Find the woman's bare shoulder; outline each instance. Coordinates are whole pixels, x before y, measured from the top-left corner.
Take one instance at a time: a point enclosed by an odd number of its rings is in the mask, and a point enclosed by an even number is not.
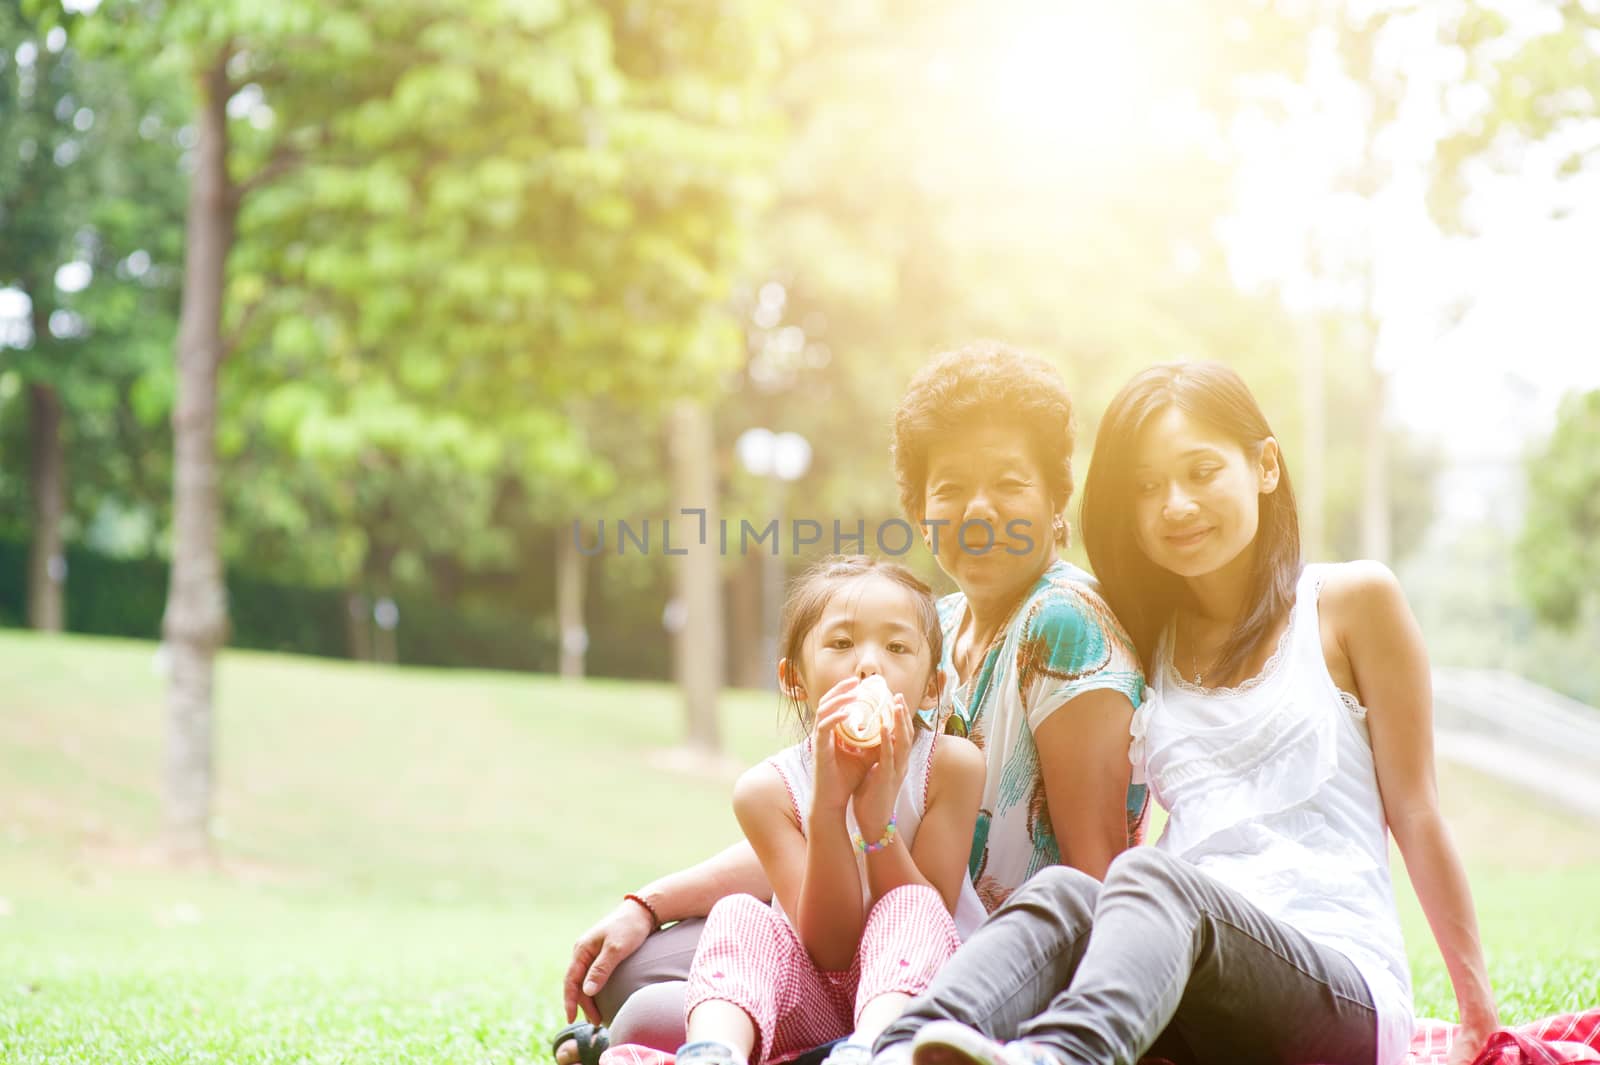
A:
[[[1406,610],[1406,599],[1400,581],[1385,563],[1372,560],[1358,560],[1349,562],[1326,564],[1321,575],[1320,607],[1322,613],[1332,621],[1341,635],[1358,626],[1370,629],[1374,624]]]

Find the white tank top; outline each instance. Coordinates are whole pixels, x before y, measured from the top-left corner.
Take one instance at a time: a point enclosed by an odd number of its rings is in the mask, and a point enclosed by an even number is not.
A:
[[[1362,974],[1378,1010],[1378,1065],[1402,1062],[1408,1050],[1413,1024],[1410,979],[1390,878],[1387,826],[1379,793],[1365,708],[1335,685],[1327,669],[1319,634],[1318,597],[1325,566],[1307,566],[1300,577],[1289,623],[1276,650],[1259,674],[1234,689],[1207,689],[1185,682],[1172,666],[1170,633],[1161,641],[1150,695],[1134,716],[1130,753],[1136,781],[1142,778],[1170,817],[1156,846],[1187,861],[1300,932],[1348,957]]]
[[[906,778],[896,799],[895,810],[897,846],[912,847],[926,808],[933,754],[940,736],[931,729],[919,729],[915,737]],[[814,787],[814,762],[809,739],[784,750],[767,759],[783,779],[802,833],[806,833]],[[963,870],[961,888],[953,918],[958,933],[963,942],[988,916],[967,873]],[[871,904],[865,857],[858,852],[856,857],[865,904]],[[846,809],[846,820],[850,831],[859,835],[860,831],[852,810]],[[781,915],[784,911],[775,893],[771,904]]]

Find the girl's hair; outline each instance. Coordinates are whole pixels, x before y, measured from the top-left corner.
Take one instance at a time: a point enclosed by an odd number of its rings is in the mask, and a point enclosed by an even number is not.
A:
[[[942,658],[942,632],[936,604],[929,587],[908,569],[896,563],[862,555],[831,555],[818,560],[793,582],[784,607],[779,641],[780,657],[788,660],[792,669],[799,671],[804,642],[834,595],[848,584],[870,577],[888,580],[911,592],[915,605],[918,627],[930,651],[929,670],[937,669]],[[803,702],[784,689],[783,698],[807,733],[812,728],[811,712]],[[921,715],[914,715],[918,728],[923,726]]]
[[[1081,528],[1086,550],[1105,599],[1131,635],[1148,675],[1153,676],[1157,643],[1178,608],[1189,596],[1183,578],[1154,564],[1137,542],[1135,502],[1137,450],[1142,430],[1170,406],[1219,431],[1238,444],[1253,461],[1259,460],[1265,440],[1274,434],[1247,386],[1234,370],[1213,362],[1180,362],[1155,366],[1135,376],[1112,400],[1100,425],[1083,493]],[[1280,457],[1278,484],[1274,492],[1258,497],[1259,519],[1248,607],[1221,649],[1213,674],[1227,683],[1293,603],[1297,581],[1302,567],[1297,511],[1289,474]]]
[[[1073,490],[1072,458],[1074,442],[1073,405],[1060,372],[1050,362],[995,341],[978,341],[938,356],[914,376],[895,413],[891,451],[902,509],[915,523],[924,520],[928,456],[933,443],[974,424],[990,423],[1016,428],[1025,439],[1046,480],[1052,502],[1057,511],[1065,510]]]

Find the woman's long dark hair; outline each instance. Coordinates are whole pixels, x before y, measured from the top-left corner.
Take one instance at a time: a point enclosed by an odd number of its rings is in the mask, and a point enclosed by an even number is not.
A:
[[[1247,386],[1233,369],[1214,362],[1181,362],[1155,366],[1137,375],[1114,397],[1099,426],[1082,497],[1081,530],[1087,552],[1105,599],[1132,637],[1148,676],[1154,676],[1157,643],[1176,610],[1189,600],[1184,579],[1152,563],[1138,545],[1135,506],[1137,447],[1143,429],[1159,414],[1172,406],[1234,440],[1254,462],[1272,430]],[[1302,565],[1297,510],[1288,472],[1280,457],[1280,477],[1274,492],[1259,497],[1259,521],[1248,608],[1225,642],[1211,673],[1225,683],[1231,680],[1292,605]]]

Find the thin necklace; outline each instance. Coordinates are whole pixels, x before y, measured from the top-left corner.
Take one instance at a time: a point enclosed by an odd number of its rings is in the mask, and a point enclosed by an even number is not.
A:
[[[975,624],[965,650],[959,661],[953,656],[952,661],[956,668],[958,676],[965,677],[968,682],[972,679],[972,673],[980,663],[984,661],[1001,633],[1003,628],[987,641],[980,652],[974,654],[973,648],[978,646],[976,627]]]
[[[1203,687],[1203,672],[1199,664],[1195,637],[1191,623],[1190,669],[1193,674],[1193,684]]]
[[[972,635],[968,645],[965,664],[969,666],[969,671],[962,671],[963,663],[958,660],[953,646],[951,660],[959,676],[963,676],[969,684],[974,678],[974,674],[978,668],[987,658],[989,654],[1005,636],[1021,602],[1020,598],[1018,603],[1013,606],[1004,623],[998,627],[983,646],[981,651],[974,656],[972,648],[977,646],[977,630],[976,619],[968,605],[966,617],[972,620]]]

